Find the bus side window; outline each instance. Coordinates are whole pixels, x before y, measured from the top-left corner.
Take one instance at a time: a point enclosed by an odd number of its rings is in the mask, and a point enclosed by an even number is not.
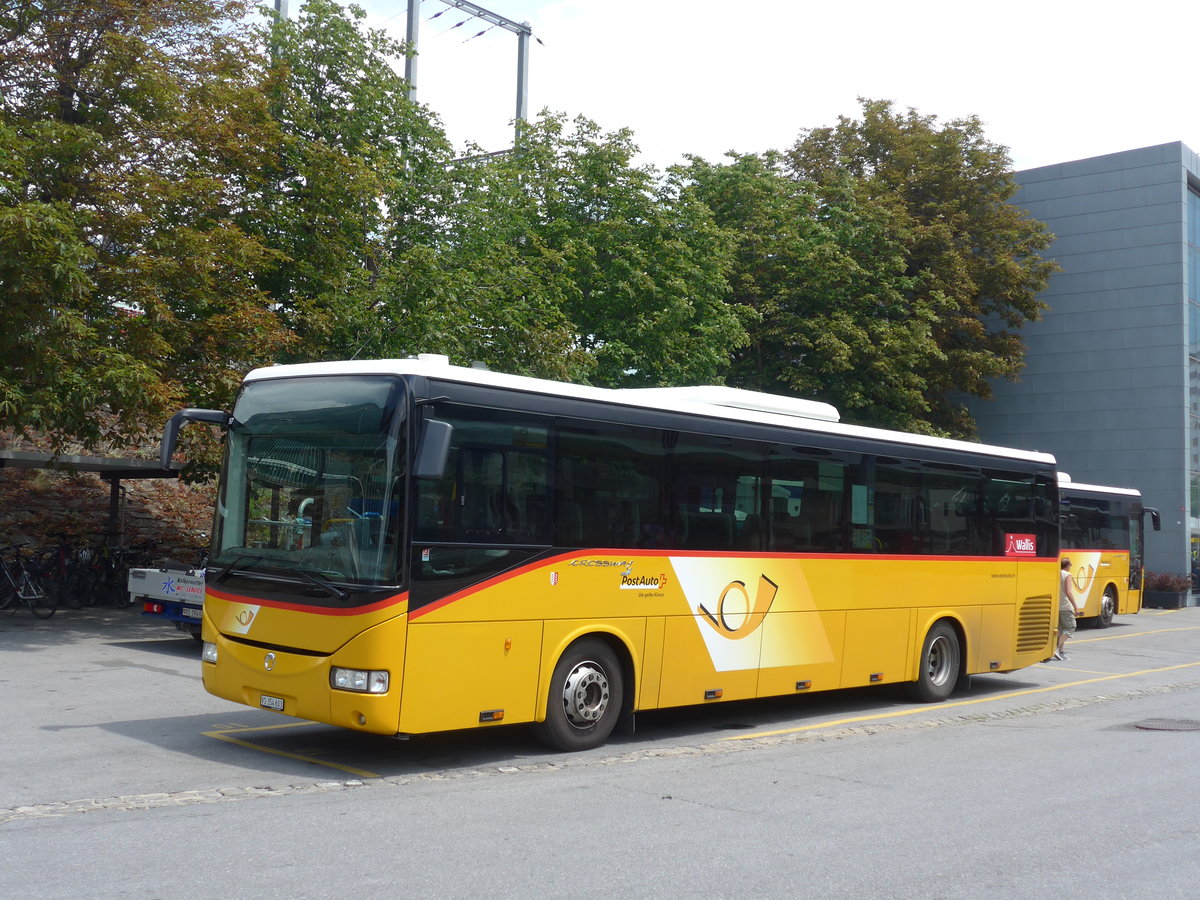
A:
[[[570,547],[582,545],[583,535],[583,519],[582,508],[580,504],[572,501],[562,500],[557,504],[555,520],[556,526],[554,541],[558,545]]]
[[[722,512],[687,510],[682,512],[682,527],[685,546],[690,548],[719,550],[731,548],[733,544],[733,515]]]
[[[988,555],[993,552],[994,528],[994,517],[989,514],[985,498],[981,493],[986,487],[987,479],[980,469],[970,466],[946,465],[938,463],[924,463],[922,477],[929,521],[929,552],[939,555]]]
[[[500,531],[502,520],[503,459],[499,452],[478,448],[464,448],[462,455],[462,473],[460,502],[462,526],[466,534],[477,537]]]
[[[505,526],[514,539],[535,542],[548,542],[546,497],[548,467],[544,452],[513,450],[508,455],[508,481],[505,487],[504,501],[508,519]]]
[[[638,547],[641,539],[641,517],[640,506],[635,500],[617,500],[612,508],[610,520],[610,538],[609,543],[614,547]]]

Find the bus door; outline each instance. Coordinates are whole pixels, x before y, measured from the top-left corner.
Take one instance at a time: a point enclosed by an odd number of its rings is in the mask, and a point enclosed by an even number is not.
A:
[[[1136,507],[1131,516],[1128,589],[1125,596],[1121,599],[1119,613],[1135,613],[1140,610],[1143,592],[1145,532],[1145,516],[1149,514],[1153,531],[1161,530],[1161,517],[1158,509],[1147,507]]]

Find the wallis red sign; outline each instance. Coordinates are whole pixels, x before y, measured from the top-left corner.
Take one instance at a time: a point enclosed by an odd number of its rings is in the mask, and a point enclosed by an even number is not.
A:
[[[1036,556],[1036,537],[1032,534],[1019,534],[1007,533],[1006,538],[1006,549],[1005,553],[1006,557],[1021,556]]]

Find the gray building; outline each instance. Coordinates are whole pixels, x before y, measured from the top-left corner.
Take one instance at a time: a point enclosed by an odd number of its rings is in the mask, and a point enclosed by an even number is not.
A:
[[[1047,225],[1057,238],[1047,253],[1062,266],[1041,297],[1049,306],[1042,319],[1023,330],[1028,361],[1018,383],[994,383],[995,401],[970,401],[983,441],[1052,452],[1075,481],[1138,488],[1146,504],[1162,510],[1162,532],[1147,535],[1147,569],[1183,573],[1189,571],[1192,548],[1200,548],[1200,156],[1178,142],[1020,171],[1015,176],[1021,188],[1013,200]]]

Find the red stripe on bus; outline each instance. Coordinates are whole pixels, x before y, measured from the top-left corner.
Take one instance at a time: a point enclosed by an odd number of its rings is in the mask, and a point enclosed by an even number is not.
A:
[[[1019,559],[1026,563],[1037,562],[1058,564],[1058,557],[951,556],[947,555],[828,553],[752,551],[733,554],[724,551],[643,549],[593,550],[576,551],[531,562],[439,599],[410,612],[409,619],[414,620],[479,592],[523,575],[555,565],[569,564],[569,560],[581,558],[601,558],[607,560],[625,558],[717,557],[743,559],[787,559],[925,561],[988,562],[1013,562]],[[615,562],[605,568],[620,568]]]
[[[206,588],[206,593],[225,601],[253,605],[270,608],[311,613],[317,615],[340,616],[352,616],[374,612],[395,605],[402,605],[408,601],[408,591],[392,595],[371,604],[344,609],[338,609],[240,596],[211,588]]]

